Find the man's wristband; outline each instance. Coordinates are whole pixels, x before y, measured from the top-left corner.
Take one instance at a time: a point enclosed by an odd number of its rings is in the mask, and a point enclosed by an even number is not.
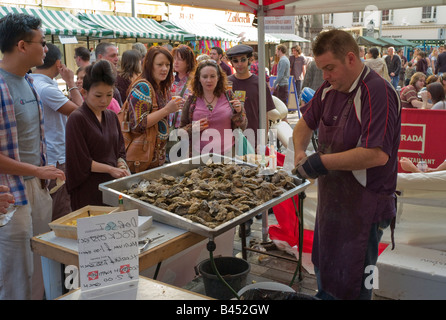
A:
[[[69,94],[72,90],[76,89],[80,89],[79,88],[75,86],[75,87],[70,88],[69,87],[68,92]]]

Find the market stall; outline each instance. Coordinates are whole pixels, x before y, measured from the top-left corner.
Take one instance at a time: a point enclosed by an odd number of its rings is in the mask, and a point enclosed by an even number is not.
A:
[[[213,168],[218,175],[223,174],[223,168],[228,165],[225,177],[233,170],[251,170],[243,172],[247,175],[242,179],[253,179],[252,173],[257,172],[258,166],[233,159],[233,165],[220,163],[221,157],[217,155],[209,155],[214,161],[214,165],[206,166],[201,157],[191,158],[119,179],[104,183],[99,186],[103,193],[104,203],[114,207],[99,207],[87,206],[49,224],[53,231],[33,237],[31,243],[33,251],[41,256],[44,272],[46,299],[56,298],[64,294],[63,287],[67,288],[68,280],[63,281],[63,271],[61,265],[82,269],[86,265],[81,260],[81,256],[97,251],[94,246],[100,240],[95,240],[85,247],[80,247],[86,240],[97,239],[93,232],[99,231],[93,225],[100,225],[96,219],[111,219],[116,216],[137,212],[139,218],[151,218],[150,228],[138,226],[139,239],[143,238],[146,241],[139,250],[137,266],[140,275],[153,278],[177,287],[182,287],[195,277],[194,268],[208,257],[213,261],[214,256],[232,256],[235,227],[289,198],[304,192],[309,183],[273,171],[264,176],[258,176],[254,179],[265,179],[266,186],[254,188],[260,190],[268,186],[274,186],[268,179],[275,179],[276,183],[283,185],[285,189],[275,188],[277,192],[265,189],[267,199],[238,207],[234,204],[245,199],[245,203],[249,203],[249,198],[242,193],[231,196],[222,190],[212,196],[199,187],[193,191],[199,198],[200,206],[210,204],[214,206],[217,198],[226,201],[232,198],[233,205],[221,204],[219,210],[245,210],[229,217],[217,225],[204,225],[203,221],[197,220],[191,215],[178,214],[178,210],[162,208],[149,203],[147,197],[154,196],[156,200],[164,197],[159,194],[155,197],[155,191],[141,191],[141,185],[148,181],[154,183],[160,179],[165,179],[164,185],[172,184],[171,178],[179,178],[182,184],[188,184],[187,180],[183,175],[189,176],[188,172]],[[181,207],[181,198],[175,198],[171,193],[171,198]],[[160,191],[167,196],[172,190],[164,189]],[[85,225],[94,227],[91,231],[83,229]],[[112,248],[109,242],[99,248]],[[97,296],[101,298],[109,294],[110,290]],[[190,202],[187,206],[189,212],[193,206]],[[216,182],[224,184],[221,176]],[[88,234],[87,238],[82,238],[81,233]],[[95,219],[91,224],[84,220]],[[70,289],[79,287],[72,283]],[[79,298],[80,293],[70,297]],[[286,179],[281,183],[276,179]],[[243,233],[243,240],[247,239]]]
[[[310,183],[288,175],[283,171],[272,171],[268,174],[258,174],[259,169],[256,165],[217,155],[208,154],[183,160],[127,177],[101,184],[99,187],[103,192],[104,203],[116,206],[119,195],[123,197],[125,208],[138,209],[141,215],[152,215],[154,220],[179,228],[190,231],[208,238],[207,248],[212,263],[215,251],[218,246],[215,239],[219,236],[254,217],[274,206],[297,195],[301,195]],[[155,196],[152,190],[159,182],[173,186]],[[237,187],[237,183],[245,183],[255,190],[252,194],[242,189]],[[163,197],[172,198],[178,197],[178,201],[163,203],[157,200]],[[242,231],[242,238],[243,248],[246,248],[246,237]],[[191,197],[192,191],[197,196],[197,200],[185,201]],[[193,185],[199,185],[191,191],[185,186]],[[197,208],[196,215],[190,214],[193,207]],[[205,177],[212,179],[201,182],[199,177]],[[208,161],[212,160],[213,165],[207,166]],[[232,182],[232,176],[237,177],[237,181]],[[298,271],[301,278],[299,259]],[[223,162],[230,162],[227,166]],[[302,202],[298,207],[302,209]],[[219,277],[218,270],[214,270]],[[147,190],[145,194],[140,191]],[[153,200],[147,199],[153,196]],[[206,207],[201,211],[202,206]]]
[[[91,26],[105,29],[113,31],[113,38],[130,38],[172,41],[184,41],[184,33],[176,33],[166,28],[153,19],[119,16],[96,14],[79,13],[78,18],[86,24]]]
[[[1,7],[0,7],[0,18],[10,13],[21,13],[26,14],[40,18],[42,21],[42,28],[45,34],[46,35],[69,36],[76,36],[102,38],[109,36],[113,33],[112,29],[103,28],[98,26],[94,27],[82,21],[72,14],[66,11],[48,10],[44,10],[32,8]]]

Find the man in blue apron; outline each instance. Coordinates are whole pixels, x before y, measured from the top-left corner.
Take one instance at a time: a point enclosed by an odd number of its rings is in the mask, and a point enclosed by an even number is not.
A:
[[[401,123],[399,98],[392,85],[362,63],[359,56],[359,49],[353,37],[342,30],[333,30],[319,35],[313,46],[313,51],[317,67],[323,71],[324,82],[307,105],[305,113],[295,126],[293,134],[296,167],[293,171],[301,178],[318,179],[318,201],[312,258],[318,281],[318,297],[325,299],[372,299],[372,272],[377,260],[379,243],[383,231],[394,219],[396,211],[394,194],[397,180],[397,154],[400,138]],[[305,153],[313,131],[318,129],[318,152],[307,157]]]

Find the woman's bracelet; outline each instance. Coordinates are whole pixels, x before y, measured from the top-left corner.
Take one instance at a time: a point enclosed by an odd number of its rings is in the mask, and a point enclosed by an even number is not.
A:
[[[80,89],[79,88],[75,86],[75,87],[70,88],[69,87],[68,92],[69,94],[72,90],[76,89]]]

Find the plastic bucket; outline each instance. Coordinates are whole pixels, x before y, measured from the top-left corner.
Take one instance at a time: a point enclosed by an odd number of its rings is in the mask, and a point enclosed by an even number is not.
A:
[[[218,272],[231,288],[236,292],[237,292],[246,285],[247,276],[250,270],[250,264],[246,261],[242,259],[233,257],[217,257],[213,259]],[[199,266],[199,271],[202,276],[206,295],[216,299],[227,300],[235,297],[231,290],[220,280],[214,272],[212,267],[211,260],[208,259],[201,262]]]

